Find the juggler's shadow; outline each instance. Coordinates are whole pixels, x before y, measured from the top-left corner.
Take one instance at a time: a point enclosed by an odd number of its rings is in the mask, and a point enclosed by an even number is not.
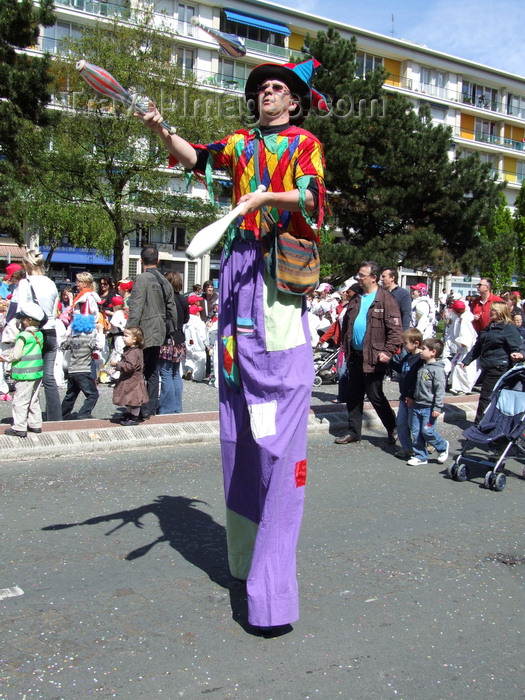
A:
[[[211,516],[198,508],[197,504],[207,505],[205,502],[180,496],[161,495],[151,503],[136,508],[90,518],[82,522],[50,525],[41,529],[45,531],[50,531],[85,525],[95,525],[105,522],[120,521],[117,525],[104,534],[109,536],[127,524],[132,524],[139,528],[143,527],[141,520],[146,514],[153,514],[158,518],[161,534],[155,540],[128,553],[125,560],[132,561],[148,554],[151,549],[158,544],[166,542],[183,556],[186,560],[206,573],[210,579],[229,591],[233,619],[248,632],[256,633],[247,620],[247,602],[245,582],[233,578],[229,572],[225,528],[213,520]]]

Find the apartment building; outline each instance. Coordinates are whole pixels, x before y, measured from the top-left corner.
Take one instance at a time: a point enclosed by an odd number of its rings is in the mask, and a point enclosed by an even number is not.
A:
[[[477,152],[499,179],[507,181],[505,193],[511,208],[525,175],[525,78],[451,56],[418,44],[368,31],[261,0],[228,0],[224,2],[161,0],[154,5],[159,20],[173,32],[174,56],[186,72],[191,72],[206,90],[242,95],[247,77],[252,67],[263,62],[285,62],[299,53],[307,34],[314,35],[332,25],[345,37],[356,36],[358,49],[358,76],[380,64],[390,73],[384,87],[389,91],[402,93],[417,107],[424,102],[430,106],[433,121],[452,126],[454,147],[464,153]],[[176,269],[183,274],[186,290],[196,281],[217,276],[218,262],[206,256],[202,261],[190,262],[184,256],[184,230],[176,220],[166,229],[142,225],[137,235],[129,239],[124,254],[124,273],[133,276],[137,274],[140,246],[147,242],[159,245],[163,270]],[[53,54],[62,51],[64,38],[78,34],[81,26],[116,17],[125,22],[131,21],[130,4],[137,0],[56,0],[56,25],[42,30],[38,45],[31,50],[37,54],[45,50]],[[220,53],[218,44],[206,33],[191,23],[193,16],[206,26],[245,37],[247,53],[242,60],[234,59]],[[79,253],[65,246],[58,255],[74,255],[77,265]],[[68,277],[68,268],[65,262],[57,272]],[[205,191],[197,185],[194,194],[205,197]],[[55,102],[59,105],[68,95],[56,95]],[[15,258],[18,252],[12,248],[9,257]],[[91,270],[87,256],[84,264]],[[105,267],[97,260],[101,272]],[[1,260],[7,256],[0,251]]]

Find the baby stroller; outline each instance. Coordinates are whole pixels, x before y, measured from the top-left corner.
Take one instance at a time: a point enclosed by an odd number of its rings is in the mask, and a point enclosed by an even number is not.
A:
[[[339,352],[338,348],[329,347],[327,348],[322,348],[314,354],[314,363],[315,375],[313,383],[313,387],[320,387],[322,384],[337,383],[338,379],[337,366],[337,361]]]
[[[506,477],[503,471],[504,463],[512,447],[516,446],[518,453],[525,453],[525,449],[521,444],[525,439],[525,365],[520,364],[510,369],[500,378],[493,391],[490,403],[478,425],[469,427],[462,434],[467,439],[465,445],[448,469],[448,473],[451,478],[458,481],[465,481],[468,477],[466,462],[470,461],[490,467],[485,476],[484,483],[485,488],[501,491],[506,487]],[[482,459],[478,457],[467,457],[466,454],[473,444],[493,452],[493,459]]]

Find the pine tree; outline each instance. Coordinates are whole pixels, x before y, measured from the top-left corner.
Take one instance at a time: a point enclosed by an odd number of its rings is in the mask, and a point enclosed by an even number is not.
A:
[[[347,245],[326,246],[323,257],[334,262],[337,275],[346,276],[352,274],[361,259],[374,259],[383,264],[430,268],[435,275],[453,272],[468,262],[466,252],[479,244],[479,226],[489,220],[495,208],[502,185],[491,179],[488,166],[475,157],[457,157],[451,161],[448,155],[452,140],[450,127],[432,124],[429,106],[422,103],[417,111],[411,102],[399,93],[387,93],[382,87],[387,75],[381,66],[363,78],[356,78],[356,41],[343,39],[332,27],[307,43],[309,53],[321,62],[322,69],[315,78],[315,89],[328,96],[332,111],[329,116],[312,112],[305,125],[320,137],[326,154],[328,188],[333,194],[331,200],[334,223],[342,232]]]
[[[48,26],[54,23],[53,0],[41,0],[37,7],[32,0],[1,0],[0,5],[0,218],[2,231],[20,240],[21,234],[20,220],[15,217],[9,204],[17,192],[17,187],[30,180],[31,170],[23,155],[21,146],[25,138],[33,131],[35,126],[43,126],[49,121],[46,106],[50,99],[49,85],[52,79],[49,73],[49,59],[32,57],[18,51],[36,45],[39,34],[39,25]]]
[[[477,270],[482,276],[493,280],[494,289],[501,290],[511,285],[513,277],[516,271],[516,232],[517,212],[515,213],[514,220],[504,195],[500,192],[500,199],[492,221],[487,225],[480,228],[480,244],[472,252],[469,267]]]

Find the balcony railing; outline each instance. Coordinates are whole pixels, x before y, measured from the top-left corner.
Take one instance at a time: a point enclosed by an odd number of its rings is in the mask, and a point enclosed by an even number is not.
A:
[[[525,173],[521,173],[512,171],[504,170],[498,170],[491,168],[490,172],[491,176],[496,175],[498,181],[507,181],[508,183],[521,185],[525,180]]]
[[[434,98],[468,105],[489,111],[504,114],[506,113],[506,103],[500,98],[486,98],[480,97],[474,103],[469,97],[458,90],[450,89],[432,84],[421,82],[401,76],[390,74],[385,83],[385,87],[397,87],[424,95],[426,99]]]
[[[525,151],[525,141],[512,139],[496,135],[484,133],[479,130],[472,130],[459,127],[454,127],[454,135],[456,138],[460,138],[481,143],[485,143],[516,151]]]
[[[68,6],[87,13],[107,17],[111,17],[118,16],[125,19],[129,19],[130,15],[130,10],[127,3],[118,3],[106,2],[102,0],[56,0],[57,5]]]
[[[289,59],[293,52],[289,49],[271,44],[267,42],[263,42],[246,38],[245,40],[246,48],[252,51],[282,58]]]
[[[198,82],[202,84],[202,85],[214,87],[236,92],[244,92],[244,88],[246,83],[246,78],[240,78],[229,75],[220,74],[220,73],[215,74],[207,71],[195,70],[194,73]]]

